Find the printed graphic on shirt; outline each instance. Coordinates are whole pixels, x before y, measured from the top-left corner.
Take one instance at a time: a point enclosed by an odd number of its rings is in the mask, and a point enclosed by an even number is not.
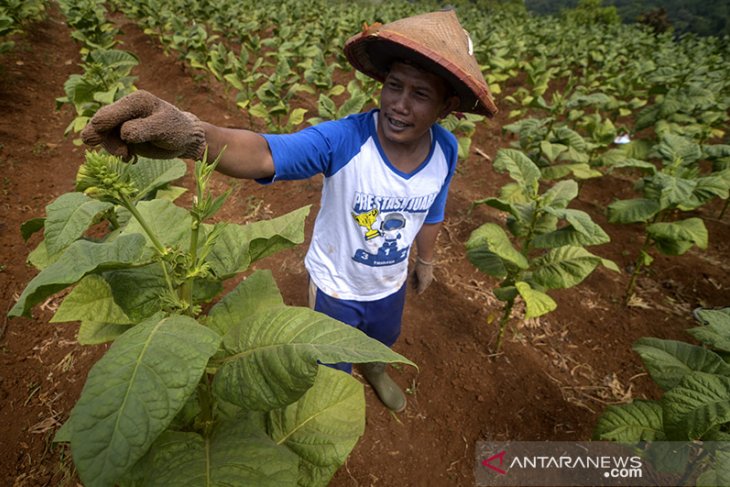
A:
[[[421,213],[428,212],[439,193],[433,193],[428,195],[410,198],[404,197],[394,197],[371,195],[356,191],[353,206],[353,212],[360,214],[375,209],[382,213],[391,212]]]
[[[363,236],[366,248],[357,249],[353,257],[355,261],[372,267],[387,266],[398,264],[407,258],[410,245],[399,246],[407,220],[404,213],[424,213],[428,211],[438,193],[411,198],[389,197],[370,195],[358,192],[355,196],[351,214],[356,224],[364,231]]]
[[[377,237],[382,235],[379,230],[373,229],[373,226],[376,222],[379,211],[376,207],[370,211],[364,213],[358,214],[352,213],[352,215],[358,225],[367,229],[365,236],[365,240],[370,240]]]

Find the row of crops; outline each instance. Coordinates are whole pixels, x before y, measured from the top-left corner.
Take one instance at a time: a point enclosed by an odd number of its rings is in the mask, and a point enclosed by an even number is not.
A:
[[[208,223],[229,194],[212,195],[207,184],[215,163],[198,161],[195,176],[197,197],[191,209],[180,208],[173,201],[180,192],[168,186],[186,171],[183,162],[141,159],[133,165],[90,151],[79,173],[77,189],[49,204],[45,217],[26,224],[25,237],[42,230],[45,238],[30,259],[42,271],[27,287],[10,314],[28,314],[31,307],[66,286],[74,286],[53,321],[80,321],[82,342],[115,344],[90,374],[87,386],[58,440],[69,441],[82,479],[89,485],[106,485],[122,479],[131,486],[165,478],[170,483],[207,474],[223,481],[261,485],[325,485],[353,447],[364,426],[364,404],[357,381],[317,367],[316,362],[406,361],[305,310],[285,306],[270,275],[254,274],[205,315],[199,303],[218,297],[221,282],[247,269],[256,260],[302,240],[304,211],[248,226]],[[719,199],[716,217],[724,219],[730,188],[730,145],[726,144],[730,103],[730,49],[728,39],[658,36],[637,27],[530,17],[522,9],[485,2],[455,2],[459,17],[472,38],[482,71],[508,120],[502,130],[514,141],[494,157],[494,168],[509,175],[511,182],[479,201],[504,213],[505,224],[489,222],[475,229],[465,246],[468,258],[481,271],[496,279],[493,294],[505,303],[497,333],[497,349],[518,300],[525,303],[526,317],[544,316],[558,306],[548,291],[577,286],[600,265],[619,273],[618,265],[586,249],[609,242],[610,236],[586,213],[568,206],[580,195],[582,181],[618,172],[633,181],[636,198],[612,202],[606,211],[609,223],[642,225],[644,240],[627,281],[626,302],[633,300],[637,275],[660,253],[677,257],[692,248],[705,249],[710,238],[702,217],[708,204]],[[276,132],[287,132],[354,113],[377,102],[378,84],[350,70],[340,48],[364,23],[383,22],[440,7],[428,2],[345,3],[206,0],[62,0],[59,4],[80,47],[83,73],[69,78],[59,104],[72,103],[77,115],[67,132],[79,132],[98,109],[133,91],[135,55],[117,48],[117,32],[109,11],[122,12],[188,66],[194,77],[222,82],[241,111],[241,124]],[[598,426],[596,438],[626,441],[728,439],[728,415],[706,408],[719,400],[730,403],[729,315],[707,311],[695,336],[706,346],[649,338],[636,345],[653,378],[668,392],[660,402],[638,402],[609,409]],[[459,137],[461,157],[468,157],[471,137],[485,119],[469,115],[448,117],[443,123]],[[91,243],[83,235],[98,220],[107,220],[111,231],[102,239]],[[173,352],[159,360],[148,353],[150,345]],[[113,429],[97,412],[102,408],[115,421]],[[142,378],[134,372],[141,366],[155,372]],[[314,322],[322,334],[306,334]],[[717,467],[709,475],[727,475]]]
[[[0,54],[11,50],[15,44],[11,39],[12,35],[24,31],[24,29],[35,21],[42,19],[45,14],[45,2],[42,0],[5,0],[0,5]]]

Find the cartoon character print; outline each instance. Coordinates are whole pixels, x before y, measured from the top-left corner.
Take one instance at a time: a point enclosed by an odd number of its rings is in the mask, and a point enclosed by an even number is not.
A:
[[[370,240],[379,236],[381,236],[381,232],[375,229],[373,229],[373,225],[376,223],[379,212],[378,208],[374,208],[367,212],[359,214],[355,214],[354,212],[351,212],[352,216],[355,220],[358,225],[367,229],[365,236],[365,240]]]
[[[357,214],[353,212],[351,214],[357,225],[366,229],[364,236],[366,243],[382,236],[382,242],[375,253],[362,249],[358,249],[353,257],[355,261],[371,266],[383,266],[396,264],[406,259],[408,255],[408,247],[398,249],[398,241],[402,238],[401,231],[405,228],[406,220],[402,214],[396,212],[387,214],[383,217],[378,229],[375,228],[381,211],[377,207],[368,211]]]

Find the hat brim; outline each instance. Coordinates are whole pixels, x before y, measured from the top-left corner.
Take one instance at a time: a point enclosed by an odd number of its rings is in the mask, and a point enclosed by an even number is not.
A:
[[[456,111],[480,114],[491,118],[498,111],[483,79],[478,80],[455,64],[450,62],[437,53],[415,45],[411,48],[409,39],[392,32],[378,32],[377,35],[364,36],[360,35],[354,36],[345,43],[345,55],[354,68],[379,81],[384,82],[393,62],[400,60],[408,60],[441,77],[450,85],[461,101]]]

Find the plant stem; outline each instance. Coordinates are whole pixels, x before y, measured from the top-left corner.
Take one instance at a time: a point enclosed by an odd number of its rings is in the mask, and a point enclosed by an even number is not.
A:
[[[684,485],[690,476],[695,474],[698,470],[698,465],[701,465],[706,457],[711,453],[707,448],[704,448],[696,458],[690,462],[688,466],[685,470],[682,476],[678,481],[678,485]]]
[[[198,403],[201,409],[200,418],[200,423],[203,428],[203,436],[208,438],[214,423],[214,397],[211,388],[211,377],[206,372],[201,379],[198,389]]]
[[[527,234],[522,243],[522,248],[521,252],[529,261],[528,255],[530,250],[535,229],[538,220],[540,208],[540,201],[535,201],[535,207],[533,211]]]
[[[730,204],[730,198],[727,198],[724,206],[720,213],[718,218],[722,220]]]
[[[651,238],[647,235],[640,251],[637,259],[632,273],[630,279],[625,295],[624,304],[627,305],[633,293],[634,288],[639,274],[643,266],[645,261],[645,257],[651,244]]]
[[[195,219],[192,224],[189,250],[190,262],[193,267],[197,266],[197,253],[200,222]],[[193,299],[194,277],[189,277],[182,283],[181,294],[182,299],[188,304],[188,310],[189,314],[193,315],[193,305],[194,307]]]
[[[109,222],[112,229],[112,230],[116,230],[120,228],[120,225],[116,214],[112,208],[112,211],[108,213],[107,218]]]
[[[499,325],[499,329],[497,341],[496,346],[496,352],[500,351],[507,322],[509,321],[514,304],[515,300],[513,298],[504,305],[502,317],[500,318]]]
[[[165,248],[158,239],[142,216],[139,212],[136,207],[126,196],[122,196],[122,203],[124,207],[132,213],[133,217],[138,221],[154,246],[160,257],[164,256],[166,252]],[[163,258],[160,262],[167,286],[171,293],[174,292],[174,286],[171,280]]]
[[[165,254],[165,248],[160,242],[152,230],[144,219],[139,212],[136,207],[126,196],[122,196],[122,202],[125,208],[131,212],[133,216],[140,224],[152,243],[155,248],[161,256]]]

